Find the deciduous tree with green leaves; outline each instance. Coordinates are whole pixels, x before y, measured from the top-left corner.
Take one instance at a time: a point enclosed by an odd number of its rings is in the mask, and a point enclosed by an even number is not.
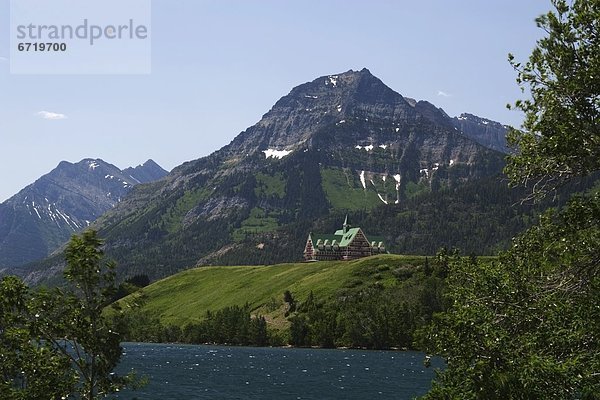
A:
[[[535,23],[548,34],[539,40],[528,61],[522,64],[509,55],[509,60],[518,73],[517,81],[523,91],[531,94],[530,98],[516,101],[514,107],[525,112],[524,130],[511,129],[508,140],[515,147],[516,153],[508,158],[508,164],[505,171],[515,185],[523,184],[531,187],[533,197],[542,196],[572,178],[587,175],[600,169],[600,0],[574,0],[571,5],[564,0],[552,0],[555,10],[537,18]]]
[[[90,400],[104,397],[135,381],[132,376],[122,377],[112,373],[121,358],[120,335],[103,315],[104,308],[109,305],[116,290],[114,264],[103,260],[102,242],[95,231],[89,230],[72,238],[67,247],[65,276],[70,286],[62,289],[33,291],[26,287],[17,277],[4,278],[0,287],[0,370],[1,374],[0,397],[4,399],[29,399],[33,398],[56,399],[73,398]]]
[[[429,351],[442,355],[447,361],[447,368],[439,374],[431,390],[423,399],[600,399],[600,189],[573,198],[563,210],[548,210],[538,224],[514,240],[512,248],[494,262],[482,263],[474,259],[451,262],[449,271],[447,297],[451,305],[447,311],[436,315],[424,336]],[[571,3],[558,0],[552,2],[556,10],[536,19],[538,24],[548,35],[539,41],[528,62],[523,66],[510,58],[519,74],[518,83],[531,92],[531,99],[517,102],[516,106],[525,112],[524,131],[512,131],[510,141],[517,146],[517,152],[510,156],[506,171],[513,184],[530,184],[532,197],[539,198],[572,178],[590,174],[600,169],[600,0],[575,0]]]
[[[27,399],[58,399],[65,398],[73,389],[75,382],[75,377],[70,368],[70,360],[31,329],[36,316],[31,308],[32,295],[29,289],[17,277],[4,277],[0,282],[0,398],[8,400]]]
[[[425,399],[599,399],[600,389],[600,277],[598,270],[600,263],[600,196],[596,194],[588,197],[576,197],[562,212],[548,211],[539,224],[515,240],[511,250],[501,255],[496,262],[484,263],[467,259],[452,263],[447,283],[451,306],[447,312],[436,315],[426,334],[429,350],[445,357],[448,364]]]

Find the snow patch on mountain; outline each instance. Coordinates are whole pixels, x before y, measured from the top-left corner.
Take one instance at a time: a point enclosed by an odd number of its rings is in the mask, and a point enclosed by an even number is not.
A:
[[[267,159],[270,158],[282,159],[284,157],[288,155],[293,151],[289,150],[284,150],[268,149],[263,151],[264,154]]]
[[[388,148],[390,146],[386,144],[375,145],[371,144],[369,145],[364,145],[366,146],[358,145],[354,146],[354,148],[360,150],[364,150],[368,152],[372,151],[375,147],[376,146],[384,150]]]
[[[333,87],[337,87],[338,75],[330,75],[326,81],[325,80],[325,85],[329,85],[330,83]]]

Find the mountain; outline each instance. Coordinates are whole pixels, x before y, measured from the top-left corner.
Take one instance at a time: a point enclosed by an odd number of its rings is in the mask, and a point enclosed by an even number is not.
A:
[[[454,126],[464,135],[489,148],[505,153],[511,152],[507,144],[506,135],[509,127],[488,119],[479,117],[468,113],[464,113],[452,120]]]
[[[389,250],[410,253],[433,252],[443,245],[457,245],[468,251],[489,254],[524,226],[521,216],[510,211],[503,214],[516,200],[509,199],[498,181],[504,162],[504,154],[480,144],[468,135],[475,129],[463,129],[441,109],[428,102],[405,98],[364,69],[321,77],[296,87],[283,97],[254,125],[242,132],[228,145],[208,156],[183,164],[159,181],[134,187],[127,197],[92,225],[106,240],[106,253],[117,261],[122,276],[147,274],[154,280],[197,265],[216,264],[257,264],[300,260],[308,231],[328,232],[337,229],[346,213],[350,214],[352,223],[365,223],[372,234],[384,236]],[[30,281],[42,280],[46,271],[59,271],[62,260],[58,257],[29,267],[23,271]],[[385,216],[386,221],[378,220],[373,216]],[[457,220],[458,216],[471,219],[467,221]],[[437,228],[446,235],[435,235]]]
[[[123,171],[115,166],[98,159],[86,159],[74,164],[64,161],[53,170],[0,205],[0,267],[13,267],[44,258],[69,239],[72,234],[88,226],[102,214],[116,205],[137,184],[150,182],[163,177],[168,173],[151,160],[135,168],[129,168]]]
[[[155,162],[150,159],[143,164],[139,165],[134,168],[130,167],[123,170],[122,174],[132,179],[138,183],[146,183],[155,181],[167,175],[168,172],[166,171]]]

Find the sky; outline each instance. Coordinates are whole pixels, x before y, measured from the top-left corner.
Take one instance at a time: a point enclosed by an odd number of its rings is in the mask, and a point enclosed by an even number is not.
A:
[[[525,97],[515,82],[516,74],[507,61],[509,51],[520,61],[525,61],[543,32],[535,26],[534,18],[552,8],[549,0],[294,0],[151,0],[151,71],[143,74],[98,74],[90,75],[10,74],[10,0],[0,0],[0,203],[55,167],[63,160],[75,162],[85,158],[100,158],[121,168],[138,165],[151,158],[168,171],[184,162],[205,156],[227,144],[239,133],[259,121],[275,102],[294,87],[322,76],[366,67],[387,85],[404,96],[429,101],[454,116],[467,112],[519,127],[523,118],[519,111],[506,110],[506,104]]]

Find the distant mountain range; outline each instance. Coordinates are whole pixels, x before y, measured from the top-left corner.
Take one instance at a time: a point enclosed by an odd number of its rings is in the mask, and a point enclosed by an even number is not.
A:
[[[128,168],[122,171],[115,166],[98,159],[85,159],[75,164],[63,161],[53,170],[22,190],[14,196],[0,204],[0,267],[17,267],[23,264],[46,257],[70,238],[72,234],[86,228],[101,215],[118,204],[135,185],[155,181],[168,173],[152,160],[133,168]]]
[[[121,275],[147,274],[154,280],[197,265],[218,264],[252,264],[301,260],[306,235],[311,230],[326,232],[337,229],[346,213],[350,214],[350,224],[362,224],[368,234],[384,236],[389,249],[396,252],[430,254],[443,245],[460,247],[469,252],[490,253],[502,246],[531,219],[510,208],[515,201],[500,180],[506,150],[506,126],[468,113],[454,119],[429,102],[403,97],[366,70],[322,76],[296,87],[283,97],[254,125],[242,132],[228,145],[210,155],[177,167],[167,176],[153,183],[135,186],[123,200],[92,224],[106,240],[106,253],[117,261]],[[62,257],[57,257],[22,268],[19,273],[34,283],[61,269]]]

